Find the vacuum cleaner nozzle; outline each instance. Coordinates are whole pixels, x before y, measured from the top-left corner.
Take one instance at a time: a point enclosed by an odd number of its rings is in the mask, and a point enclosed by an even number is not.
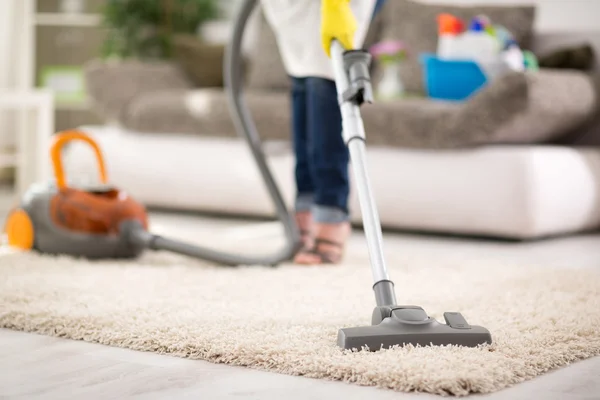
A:
[[[408,345],[421,346],[431,346],[455,345],[469,347],[476,347],[480,345],[492,343],[491,334],[485,327],[469,325],[463,316],[456,312],[448,312],[444,314],[446,324],[440,323],[427,315],[423,308],[416,306],[386,306],[375,308],[371,326],[345,328],[338,331],[338,346],[350,350],[354,349],[359,350],[366,349],[374,351],[395,346],[404,346]]]

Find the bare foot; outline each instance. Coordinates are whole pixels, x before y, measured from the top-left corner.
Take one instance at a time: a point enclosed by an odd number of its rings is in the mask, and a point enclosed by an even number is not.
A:
[[[296,223],[300,231],[302,247],[301,251],[312,248],[314,245],[314,241],[313,237],[314,231],[314,226],[311,211],[304,211],[302,212],[296,212],[295,217]]]
[[[339,264],[342,260],[346,242],[351,233],[351,224],[348,222],[333,224],[325,224],[319,223],[315,224],[315,236],[314,245],[311,249],[300,251],[295,257],[294,262],[298,264],[308,265],[331,264]]]

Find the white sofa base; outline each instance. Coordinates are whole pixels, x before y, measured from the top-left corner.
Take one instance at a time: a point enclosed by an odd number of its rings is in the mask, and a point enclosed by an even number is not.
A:
[[[418,151],[368,147],[368,166],[382,224],[386,228],[456,234],[492,236],[514,239],[529,239],[591,230],[600,227],[600,150],[545,146],[492,146],[458,151]],[[216,139],[170,134],[155,134],[128,132],[114,127],[92,126],[82,128],[98,140],[104,152],[111,181],[149,206],[177,209],[265,217],[274,216],[274,209],[249,150],[243,141],[235,139]],[[93,153],[84,145],[72,145],[64,158],[70,179],[77,182],[95,182],[97,174]],[[270,166],[290,207],[294,198],[293,157],[284,143],[279,150],[268,150]],[[359,223],[361,218],[357,196],[353,189],[350,204],[353,221]]]

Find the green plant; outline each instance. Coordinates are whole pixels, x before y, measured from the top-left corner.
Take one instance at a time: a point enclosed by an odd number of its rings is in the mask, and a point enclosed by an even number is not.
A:
[[[102,54],[104,58],[115,57],[122,58],[161,59],[170,58],[172,54],[172,36],[179,33],[190,34],[195,34],[199,26],[205,22],[219,17],[219,9],[218,0],[107,0],[103,9],[103,22],[108,31],[102,49]]]

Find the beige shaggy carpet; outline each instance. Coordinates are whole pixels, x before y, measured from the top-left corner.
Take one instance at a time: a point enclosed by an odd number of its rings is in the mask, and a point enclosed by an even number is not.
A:
[[[423,306],[428,312],[441,320],[443,311],[460,310],[471,323],[481,324],[493,331],[494,345],[482,348],[401,348],[374,353],[341,351],[335,344],[338,327],[368,324],[374,303],[369,266],[356,262],[337,267],[313,268],[294,266],[223,269],[167,254],[150,254],[132,263],[78,261],[67,258],[47,258],[31,254],[0,256],[0,327],[9,328],[133,349],[230,364],[316,378],[337,380],[398,390],[460,395],[494,392],[579,360],[600,354],[600,274],[582,270],[548,270],[525,265],[502,265],[486,259],[454,262],[426,255],[421,259],[395,260],[391,272],[401,301]]]

